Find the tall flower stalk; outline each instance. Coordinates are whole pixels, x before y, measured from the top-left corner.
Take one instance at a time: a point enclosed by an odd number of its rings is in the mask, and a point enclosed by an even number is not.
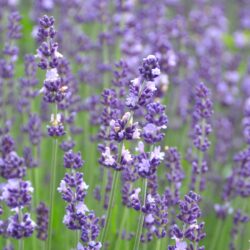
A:
[[[64,167],[71,170],[67,172],[64,177],[61,181],[58,190],[61,194],[63,199],[67,202],[66,213],[63,219],[63,222],[69,230],[76,231],[76,244],[77,250],[85,250],[92,249],[97,250],[101,248],[101,243],[96,241],[99,234],[100,229],[99,222],[99,218],[95,216],[95,212],[89,210],[85,203],[85,197],[87,194],[88,185],[84,182],[83,178],[83,174],[79,171],[82,167],[84,163],[81,156],[80,152],[75,153],[71,150],[64,153]],[[80,234],[80,240],[79,237],[78,231]],[[81,240],[84,244],[82,246]]]
[[[192,116],[193,120],[193,130],[192,137],[194,146],[197,150],[197,154],[192,162],[192,172],[191,189],[194,190],[204,191],[206,184],[206,178],[205,174],[208,170],[208,166],[207,162],[205,158],[205,154],[207,151],[211,143],[208,137],[211,132],[212,132],[212,128],[210,122],[213,111],[212,108],[212,102],[210,98],[210,93],[208,89],[204,83],[200,83],[196,86],[194,96],[195,94],[195,103]]]
[[[58,137],[63,136],[65,133],[64,127],[61,120],[62,119],[61,114],[58,113],[58,105],[64,98],[66,94],[68,87],[62,84],[64,84],[58,73],[58,60],[63,57],[58,51],[58,44],[54,40],[56,33],[54,27],[54,17],[43,16],[39,22],[39,27],[37,35],[37,38],[40,43],[40,47],[38,48],[36,57],[40,59],[38,65],[41,69],[46,71],[46,77],[43,86],[40,91],[43,95],[43,101],[49,103],[54,104],[54,111],[51,116],[50,126],[47,125],[48,135],[53,138],[53,147],[51,171],[50,190],[50,212],[48,245],[47,246],[48,250],[52,249],[53,223],[54,206],[55,194],[57,162]]]

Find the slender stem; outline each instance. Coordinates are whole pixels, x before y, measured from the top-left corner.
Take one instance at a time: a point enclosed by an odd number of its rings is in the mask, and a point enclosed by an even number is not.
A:
[[[52,249],[51,246],[52,237],[53,231],[52,233],[53,225],[53,213],[55,193],[56,172],[57,162],[57,158],[58,140],[54,138],[53,147],[52,165],[51,168],[51,178],[50,183],[51,181],[50,190],[50,219],[49,223],[48,242],[48,248],[46,249],[50,250]]]
[[[125,213],[124,211],[122,218],[122,221],[120,225],[121,225],[119,229],[115,245],[115,249],[120,249],[120,247],[122,240],[121,242],[120,238],[122,234],[122,231],[124,227],[125,223],[127,220],[128,213],[129,211],[127,207],[123,208],[125,209]]]
[[[217,241],[220,234],[221,236],[220,231],[221,233],[221,229],[223,222],[222,224],[222,220],[220,220],[219,223],[217,223],[216,231],[215,231],[212,242],[211,241],[211,246],[210,248],[211,250],[216,249],[218,245],[217,244],[218,242]]]
[[[24,241],[22,237],[20,240],[19,238],[18,245],[18,250],[24,250]]]
[[[100,240],[103,245],[106,239],[107,232],[110,224],[110,221],[111,213],[114,201],[115,193],[115,192],[117,189],[118,180],[120,175],[119,176],[119,171],[117,171],[115,170],[114,172],[112,184],[110,196],[108,208],[107,214],[107,218],[106,218],[104,227],[103,231],[101,235],[101,239]]]
[[[161,246],[162,240],[161,239],[157,239],[156,250],[161,250]]]
[[[19,238],[18,245],[18,250],[24,250],[24,240],[22,237],[20,240]],[[18,213],[18,215],[20,223],[22,222],[22,217],[23,217],[21,208],[19,208]]]
[[[77,239],[76,246],[78,244],[80,237],[80,231],[78,230],[77,229],[76,234]]]
[[[135,250],[139,250],[140,240],[142,232],[143,225],[144,219],[144,214],[142,211],[140,214],[139,221],[136,234],[135,242],[134,247],[133,249]],[[145,204],[146,198],[147,194],[146,196],[147,190],[147,178],[143,178],[143,205]]]

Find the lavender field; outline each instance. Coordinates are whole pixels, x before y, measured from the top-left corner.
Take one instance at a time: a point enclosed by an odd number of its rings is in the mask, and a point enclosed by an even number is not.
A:
[[[250,250],[250,0],[32,0],[0,0],[0,250],[205,250]]]

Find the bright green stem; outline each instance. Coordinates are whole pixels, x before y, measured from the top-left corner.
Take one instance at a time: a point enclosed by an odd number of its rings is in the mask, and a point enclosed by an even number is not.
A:
[[[156,246],[156,250],[161,250],[161,245],[162,241],[163,240],[159,239],[158,238]]]
[[[122,221],[120,225],[121,225],[119,229],[115,245],[115,249],[120,249],[120,247],[122,240],[121,242],[120,238],[122,234],[122,231],[124,227],[125,223],[127,220],[128,213],[129,211],[127,207],[123,208],[125,209],[125,213],[124,211],[122,218]]]
[[[212,239],[210,250],[214,250],[217,249],[218,245],[218,237],[222,234],[220,233],[222,225],[222,220],[220,220],[219,223],[217,223],[216,229],[214,234],[213,237],[213,241]]]
[[[18,245],[18,250],[24,250],[24,240],[22,237],[20,240],[19,238]],[[22,222],[22,216],[23,218],[22,212],[20,207],[18,213],[19,221]]]
[[[107,219],[106,217],[105,223],[102,234],[100,240],[103,245],[106,239],[107,234],[110,223],[111,214],[112,208],[114,203],[115,193],[117,190],[118,180],[120,175],[118,174],[121,172],[117,171],[114,171],[113,179],[112,184],[110,196],[108,208],[107,215]]]
[[[24,250],[24,240],[22,237],[20,240],[19,238],[18,245],[18,250]]]
[[[53,230],[53,215],[55,192],[56,173],[57,165],[57,158],[58,140],[56,139],[55,138],[53,144],[53,148],[52,163],[51,168],[50,191],[50,218],[49,222],[48,241],[48,245],[47,250],[51,250],[52,249],[51,247]]]
[[[139,221],[136,234],[135,242],[134,247],[133,249],[135,250],[139,250],[140,240],[142,232],[143,225],[144,219],[144,213],[141,212],[140,214]],[[147,178],[143,178],[143,205],[144,205],[146,200],[147,186]]]

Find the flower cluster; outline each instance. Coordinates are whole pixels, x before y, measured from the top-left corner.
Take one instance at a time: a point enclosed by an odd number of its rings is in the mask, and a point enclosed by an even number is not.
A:
[[[37,219],[36,223],[37,225],[36,229],[37,233],[37,238],[44,241],[47,239],[48,235],[48,224],[49,210],[45,204],[45,203],[42,202],[41,201],[36,210],[37,215]]]
[[[94,212],[89,210],[84,201],[87,193],[88,185],[84,182],[83,177],[83,173],[76,171],[83,166],[84,162],[82,159],[80,152],[75,153],[71,150],[65,152],[64,157],[64,167],[71,170],[71,172],[66,173],[58,188],[58,192],[60,192],[62,197],[67,203],[66,209],[66,213],[63,219],[63,223],[67,226],[67,228],[74,231],[79,230],[81,233],[81,239],[84,243],[84,247],[80,242],[76,248],[84,250],[91,249],[96,250],[100,249],[101,245],[99,242],[95,242],[100,232],[99,219]]]
[[[194,146],[197,148],[198,152],[196,157],[192,161],[192,172],[191,189],[195,190],[196,183],[197,183],[200,191],[204,190],[205,184],[206,179],[205,174],[208,170],[207,162],[204,158],[204,154],[208,149],[210,145],[210,140],[209,142],[208,135],[212,132],[212,128],[210,124],[210,120],[213,112],[212,109],[212,102],[210,99],[210,94],[208,89],[203,83],[199,83],[195,90],[195,103],[192,116],[193,120],[192,126],[193,130],[192,137]]]
[[[176,242],[175,246],[169,246],[168,250],[181,249],[196,249],[203,250],[204,248],[203,246],[199,246],[199,242],[207,235],[203,232],[204,226],[204,222],[198,223],[198,220],[201,216],[201,212],[200,208],[198,204],[201,200],[201,197],[194,192],[190,191],[186,196],[185,194],[185,199],[179,201],[179,206],[180,212],[177,217],[183,224],[183,230],[176,224],[172,226],[171,230],[171,234],[173,238]],[[189,239],[190,243],[187,243]]]
[[[36,56],[39,60],[38,66],[43,70],[46,70],[46,77],[44,81],[42,89],[41,88],[40,93],[43,93],[43,101],[50,103],[55,103],[57,108],[58,104],[63,101],[67,93],[68,88],[65,83],[60,76],[58,67],[59,65],[59,60],[63,57],[58,51],[58,43],[54,42],[54,38],[56,33],[54,27],[54,17],[43,16],[40,20],[39,25],[40,25],[37,36],[40,43]],[[61,122],[61,115],[57,113],[51,115],[51,126],[48,126],[48,135],[54,137],[59,137],[64,135],[65,133],[63,124]]]
[[[6,179],[7,179],[7,183],[3,184],[1,188],[1,194],[0,199],[5,202],[8,207],[13,211],[14,211],[14,215],[11,215],[6,223],[4,223],[4,235],[11,237],[18,239],[31,236],[35,228],[36,224],[31,218],[29,213],[22,214],[23,209],[29,206],[32,198],[31,193],[33,192],[33,188],[30,182],[22,179],[26,174],[26,166],[24,166],[24,159],[18,156],[14,149],[15,147],[13,139],[8,135],[4,135],[1,140],[1,150],[2,156],[0,159],[1,164],[0,169],[1,176]]]

